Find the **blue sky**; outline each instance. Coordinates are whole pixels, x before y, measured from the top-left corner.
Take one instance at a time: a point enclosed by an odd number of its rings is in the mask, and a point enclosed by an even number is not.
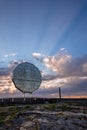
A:
[[[56,69],[57,73],[55,71],[51,64],[53,65],[53,62],[49,62],[50,66],[49,67],[47,60],[54,57],[56,61],[59,56],[58,60],[62,59],[64,60],[63,65],[65,65],[67,61],[72,63],[73,64],[77,62],[86,68],[86,60],[84,63],[82,62],[84,58],[87,54],[87,1],[85,0],[7,0],[0,0],[0,70],[1,68],[0,76],[2,79],[2,72],[4,77],[5,72],[6,70],[7,72],[9,66],[13,65],[13,62],[26,61],[34,63],[41,71],[45,71],[45,76],[50,72],[51,75],[55,73],[57,74],[61,75],[61,74],[65,76],[65,72],[65,70],[63,74],[58,67]],[[51,87],[54,82],[54,80],[51,84],[49,83],[49,88],[52,88]],[[61,63],[59,63],[54,62],[58,65]],[[2,68],[5,68],[3,73]],[[83,70],[83,68],[82,67],[79,71]],[[1,88],[2,88],[2,83],[0,84]],[[47,86],[48,82],[45,83]],[[40,60],[35,60],[38,58]],[[41,92],[44,93],[44,90]],[[40,59],[42,59],[42,63],[41,61]],[[40,94],[39,90],[38,93]],[[8,92],[7,89],[6,92]],[[4,79],[5,80],[6,76]],[[44,86],[46,85],[41,85]],[[64,90],[65,92],[65,87]],[[2,90],[1,93],[3,92]],[[85,95],[84,93],[83,96]]]

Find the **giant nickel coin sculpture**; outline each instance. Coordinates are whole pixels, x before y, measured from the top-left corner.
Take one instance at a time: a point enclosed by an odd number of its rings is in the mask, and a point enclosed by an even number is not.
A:
[[[41,74],[38,68],[34,65],[30,63],[26,62],[19,64],[13,71],[12,80],[16,88],[20,90],[21,92],[26,93],[31,93],[31,94],[36,90],[38,89],[41,83]]]

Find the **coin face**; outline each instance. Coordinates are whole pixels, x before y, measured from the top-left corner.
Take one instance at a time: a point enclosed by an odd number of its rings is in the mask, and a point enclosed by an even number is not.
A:
[[[30,63],[26,62],[19,64],[13,71],[12,80],[16,88],[18,89],[24,93],[31,93],[37,89],[38,89],[41,83],[41,74],[38,68],[34,65]]]

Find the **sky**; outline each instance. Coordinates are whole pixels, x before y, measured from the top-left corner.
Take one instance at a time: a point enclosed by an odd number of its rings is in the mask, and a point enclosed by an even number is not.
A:
[[[32,63],[38,67],[41,73],[42,77],[42,82],[38,90],[35,91],[33,95],[40,97],[58,97],[58,88],[61,87],[62,97],[66,97],[70,98],[73,97],[78,98],[82,98],[87,97],[87,0],[0,0],[0,98],[10,97],[14,97],[23,96],[23,95],[20,91],[16,89],[11,79],[12,74],[15,67],[19,64],[26,61]]]

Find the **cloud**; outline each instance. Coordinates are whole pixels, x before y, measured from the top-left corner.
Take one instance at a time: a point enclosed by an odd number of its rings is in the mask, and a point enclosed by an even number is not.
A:
[[[44,56],[44,58],[42,54],[42,58],[40,53],[40,61],[38,55],[37,57],[37,58],[36,57],[33,58],[36,58],[37,59],[38,58],[38,61],[39,61],[44,64],[47,68],[53,71],[59,75],[59,76],[63,77],[78,76],[87,76],[87,56],[80,57],[74,58],[70,55],[71,54],[66,53],[65,49],[60,49],[58,53],[54,56]]]
[[[16,90],[15,86],[13,84],[10,76],[2,76],[4,77],[0,77],[0,93],[6,94],[10,93],[14,93]]]
[[[76,95],[74,96],[79,95],[81,97],[82,96],[86,96],[87,98],[87,77],[82,78],[84,77],[71,77],[70,79],[69,77],[67,84],[66,82],[62,88],[61,87],[63,95],[66,95],[67,92],[67,95],[71,96],[72,95]]]
[[[40,54],[40,58],[37,54],[37,58],[34,56],[33,56],[36,60],[39,59],[37,60],[44,64],[47,68],[61,75],[64,73],[64,68],[65,66],[63,65],[66,65],[70,63],[72,59],[72,56],[66,53],[66,51],[63,47],[62,49],[60,49],[58,53],[54,56],[46,56],[42,55],[42,57],[40,53],[39,56]]]
[[[61,48],[60,51],[65,51],[66,49],[65,48]]]
[[[11,61],[10,61],[8,65],[9,66],[4,67],[0,67],[0,77],[3,76],[10,76],[10,75],[15,67],[21,62],[17,61],[13,61],[15,60]]]
[[[10,75],[10,72],[8,68],[0,68],[0,76],[6,76]]]
[[[12,57],[15,57],[16,55],[16,53],[8,53],[10,54],[6,54],[5,53],[4,58]]]
[[[87,55],[80,57],[73,58],[68,52],[65,48],[61,48],[55,56],[47,56],[41,57],[41,53],[40,56],[40,57],[34,58],[37,60],[37,58],[40,63],[44,64],[46,68],[54,72],[52,73],[54,74],[42,74],[43,80],[41,87],[39,91],[43,93],[43,94],[48,93],[48,95],[56,95],[57,92],[58,94],[58,87],[61,87],[63,95],[66,96],[66,95],[73,96],[80,95],[78,96],[86,95],[87,91]],[[39,59],[40,58],[40,61]]]
[[[43,81],[49,80],[53,80],[57,78],[59,76],[57,75],[45,74],[47,75],[43,75],[42,78]]]
[[[83,78],[79,77],[69,77],[67,78],[57,78],[53,80],[47,80],[43,81],[39,89],[35,92],[38,96],[47,97],[59,97],[59,88],[58,90],[59,86],[61,88],[62,96],[63,97],[86,97],[87,99],[87,77],[85,78],[81,77]]]
[[[32,52],[32,55],[33,57],[41,62],[42,62],[42,57],[45,57],[43,56],[39,53],[34,52],[33,54]]]
[[[40,88],[36,91],[34,93],[35,95],[45,97],[58,97],[58,87],[61,87],[62,95],[64,97],[68,96],[69,97],[80,96],[78,97],[86,96],[87,94],[87,55],[80,57],[73,58],[73,56],[69,54],[67,50],[65,48],[61,48],[56,55],[52,56],[46,56],[42,54],[36,52],[31,55],[39,62],[45,66],[42,67],[44,67],[42,71],[41,69],[42,78],[42,82]],[[23,63],[25,61],[17,60],[10,60],[8,66],[4,67],[0,66],[0,93],[7,94],[11,93],[15,96],[16,95],[17,97],[18,91],[15,87],[13,83],[12,84],[11,75],[13,70],[19,63]],[[3,64],[2,61],[1,63]]]
[[[36,58],[40,57],[42,55],[39,53],[34,52],[33,54],[32,52],[32,56]]]
[[[0,93],[5,93],[3,94],[8,93],[6,94],[10,93],[13,93],[17,90],[12,82],[11,77],[13,69],[20,63],[24,62],[20,60],[19,61],[13,60],[11,61],[9,61],[9,63],[7,67],[2,67],[4,68],[0,67]]]

